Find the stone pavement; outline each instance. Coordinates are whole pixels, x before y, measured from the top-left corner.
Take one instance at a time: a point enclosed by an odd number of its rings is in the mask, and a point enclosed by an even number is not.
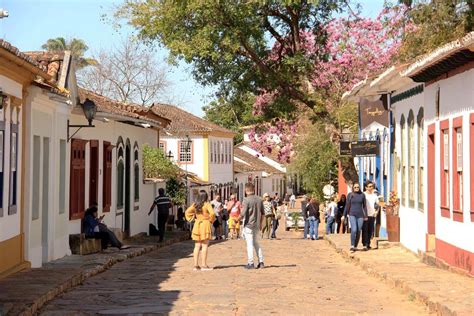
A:
[[[131,248],[119,251],[115,248],[110,248],[100,253],[92,254],[83,256],[75,255],[65,257],[46,264],[41,268],[26,270],[0,280],[0,316],[7,315],[32,315],[45,303],[67,290],[81,284],[88,278],[104,271],[117,263],[130,258],[136,257],[170,244],[189,239],[189,233],[181,232],[168,233],[167,238],[163,244],[157,244],[157,237],[141,237],[125,240],[125,244],[131,245]]]
[[[426,305],[430,311],[439,315],[474,315],[474,278],[427,265],[416,255],[399,246],[371,250],[366,252],[358,251],[352,254],[349,252],[350,242],[349,235],[326,235],[325,238],[343,257],[359,266],[372,276],[395,288],[409,297]]]
[[[187,241],[125,261],[94,277],[86,280],[83,284],[48,303],[40,311],[40,315],[120,315],[160,314],[183,315],[312,315],[316,314],[339,315],[369,314],[374,315],[424,315],[429,313],[426,307],[411,301],[409,295],[400,293],[374,278],[369,277],[362,269],[345,260],[324,240],[313,241],[301,239],[301,232],[285,232],[280,228],[279,233],[280,240],[261,240],[264,252],[266,268],[262,270],[245,270],[245,242],[241,240],[213,242],[209,250],[209,264],[216,268],[212,271],[192,271],[192,257],[193,241]]]

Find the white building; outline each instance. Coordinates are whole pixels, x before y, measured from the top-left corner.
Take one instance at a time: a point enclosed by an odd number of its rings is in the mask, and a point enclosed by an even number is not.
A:
[[[87,208],[96,202],[100,213],[106,214],[104,221],[109,227],[121,229],[126,236],[148,231],[148,225],[154,218],[146,215],[155,195],[156,187],[152,184],[143,184],[141,147],[145,144],[157,146],[159,135],[159,129],[165,127],[169,121],[139,106],[121,104],[83,89],[78,89],[76,84],[74,64],[68,52],[57,53],[29,52],[28,56],[47,68],[50,80],[39,80],[29,87],[25,117],[26,126],[25,141],[25,181],[24,185],[25,207],[25,246],[26,258],[33,267],[39,267],[44,263],[70,254],[69,235],[81,233],[81,221]],[[95,127],[69,127],[69,125],[89,125],[81,108],[87,102],[95,104],[97,112],[92,123]]]
[[[193,187],[189,192],[188,200],[193,201],[200,189],[205,189],[210,195],[211,200],[217,192],[225,199],[229,197],[233,186],[233,140],[235,133],[191,114],[175,106],[160,104],[154,104],[152,110],[157,114],[169,118],[171,123],[160,136],[160,141],[159,145],[167,155],[172,156],[181,169],[194,174],[200,178],[201,185]],[[187,135],[191,141],[188,146]]]

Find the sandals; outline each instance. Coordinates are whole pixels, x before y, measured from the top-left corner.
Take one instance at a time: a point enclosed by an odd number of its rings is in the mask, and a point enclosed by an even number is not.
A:
[[[193,271],[199,271],[202,269],[198,266],[195,266],[193,269]]]
[[[213,270],[213,268],[208,266],[201,267],[201,270],[204,271],[208,271]]]

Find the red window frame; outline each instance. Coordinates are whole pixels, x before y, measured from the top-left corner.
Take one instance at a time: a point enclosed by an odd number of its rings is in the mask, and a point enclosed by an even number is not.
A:
[[[453,119],[452,130],[451,128],[452,134],[451,138],[452,142],[451,146],[452,146],[453,175],[453,179],[452,183],[451,190],[453,197],[453,220],[461,222],[463,221],[463,217],[462,206],[461,208],[463,202],[460,198],[460,189],[459,185],[460,181],[458,173],[457,152],[457,129],[461,129],[461,135],[462,133],[462,116]],[[465,181],[462,182],[465,183]]]
[[[470,214],[471,222],[474,222],[474,168],[472,164],[470,164]],[[474,113],[471,113],[470,116],[470,162],[474,161]]]
[[[444,217],[450,218],[450,212],[449,201],[446,201],[446,181],[449,181],[450,171],[449,160],[448,163],[448,179],[446,179],[444,167],[444,131],[449,131],[449,120],[447,119],[440,122],[440,129],[439,127],[440,135],[440,181],[440,194],[441,192],[440,202],[441,216]],[[448,155],[448,161],[450,156]],[[449,134],[448,137],[449,140]]]

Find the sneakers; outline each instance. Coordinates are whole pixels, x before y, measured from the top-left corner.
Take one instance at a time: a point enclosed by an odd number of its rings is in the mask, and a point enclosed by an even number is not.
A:
[[[131,247],[128,245],[122,245],[119,249],[121,250],[128,249]]]
[[[254,269],[255,269],[255,266],[252,264],[247,264],[245,267],[245,269],[249,270]]]
[[[257,269],[263,269],[264,268],[264,264],[265,263],[261,262],[257,265]]]
[[[363,249],[361,250],[366,251],[368,250],[367,246],[363,246]]]
[[[355,248],[353,247],[351,247],[350,250],[351,253],[354,253],[355,252]]]

